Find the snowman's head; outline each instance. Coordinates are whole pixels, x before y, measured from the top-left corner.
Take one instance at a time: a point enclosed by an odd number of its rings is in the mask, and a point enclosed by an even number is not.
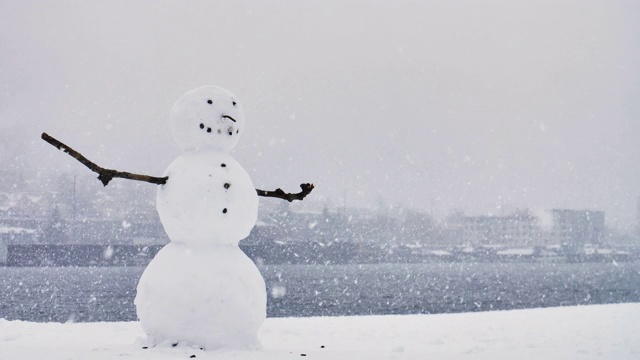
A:
[[[235,146],[244,129],[244,116],[241,105],[236,96],[227,90],[216,86],[206,85],[192,90],[183,95],[174,105],[171,112],[171,126],[174,137],[180,148],[184,151],[204,150],[229,151]]]

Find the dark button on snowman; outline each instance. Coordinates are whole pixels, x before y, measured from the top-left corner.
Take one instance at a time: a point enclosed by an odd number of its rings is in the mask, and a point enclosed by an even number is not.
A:
[[[258,199],[254,185],[246,172],[228,153],[236,144],[244,129],[245,120],[239,100],[227,90],[213,86],[204,86],[188,92],[177,101],[171,112],[171,128],[176,141],[185,153],[173,161],[166,171],[168,182],[157,189],[157,211],[171,242],[158,253],[145,270],[139,282],[135,302],[138,316],[151,344],[182,343],[207,348],[256,348],[260,346],[257,333],[266,316],[266,293],[264,281],[256,266],[238,247],[238,242],[248,236],[257,219]]]

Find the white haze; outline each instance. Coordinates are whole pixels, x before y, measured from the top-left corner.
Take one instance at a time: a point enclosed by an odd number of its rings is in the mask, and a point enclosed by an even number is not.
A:
[[[239,96],[246,108],[247,130],[232,155],[247,169],[257,187],[296,190],[300,182],[313,182],[318,186],[310,198],[330,206],[374,207],[395,205],[432,211],[439,217],[456,208],[471,213],[501,213],[520,208],[572,208],[605,210],[609,225],[627,230],[636,224],[636,199],[640,190],[640,2],[634,1],[225,1],[46,1],[0,0],[0,161],[5,169],[22,170],[26,177],[38,181],[64,171],[85,175],[88,170],[39,139],[43,130],[74,147],[102,166],[159,176],[179,153],[167,125],[169,108],[181,94],[204,83],[224,86]]]

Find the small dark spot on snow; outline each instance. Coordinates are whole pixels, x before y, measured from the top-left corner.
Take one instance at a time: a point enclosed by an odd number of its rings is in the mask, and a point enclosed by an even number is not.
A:
[[[236,101],[232,101],[232,103],[234,107],[238,105],[237,104]]]
[[[229,189],[230,185],[229,183],[225,183],[224,186],[225,189]]]
[[[219,134],[221,134],[222,130],[221,132],[221,129],[218,129],[217,132]]]
[[[325,346],[323,345],[321,345],[320,348],[325,348]]]
[[[303,356],[303,357],[308,355],[304,354],[306,353],[303,353],[299,355],[302,356]]]
[[[212,104],[212,100],[210,99],[208,100],[207,101],[208,104]]]
[[[176,343],[172,343],[172,347],[176,347],[178,344],[178,342],[174,342]]]
[[[228,134],[229,134],[230,136],[234,134],[230,131]]]
[[[205,129],[203,128],[205,127],[203,123],[199,123],[201,124],[199,125],[201,129]]]
[[[212,129],[211,128],[207,128],[207,132],[210,133],[211,133]]]
[[[236,130],[236,134],[240,133],[239,132],[239,130]]]
[[[225,208],[221,211],[225,214],[228,212],[227,208]]]
[[[226,167],[226,164],[222,163],[221,166],[222,167]]]
[[[191,355],[190,358],[196,358],[196,355]]]
[[[148,346],[143,346],[142,349],[148,349]]]

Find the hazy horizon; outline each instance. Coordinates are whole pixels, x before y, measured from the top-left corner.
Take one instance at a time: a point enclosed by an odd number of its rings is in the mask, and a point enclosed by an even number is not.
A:
[[[26,1],[0,0],[0,109],[0,164],[6,170],[20,170],[46,187],[46,178],[65,172],[85,175],[89,170],[39,139],[43,130],[69,144],[103,167],[159,176],[180,152],[170,135],[168,111],[181,94],[203,84],[221,85],[238,95],[246,110],[246,131],[231,154],[247,169],[256,187],[297,191],[301,182],[314,182],[317,187],[308,200],[334,206],[373,207],[394,205],[431,211],[440,218],[455,208],[478,214],[498,214],[519,208],[574,208],[606,211],[607,225],[627,231],[636,226],[640,171],[640,3],[633,1],[542,1],[515,3],[507,1],[209,1]]]

